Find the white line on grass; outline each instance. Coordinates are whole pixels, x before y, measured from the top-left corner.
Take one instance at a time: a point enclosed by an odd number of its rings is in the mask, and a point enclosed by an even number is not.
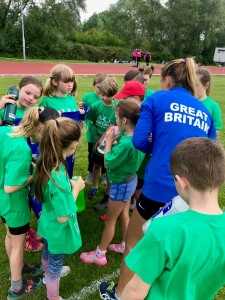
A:
[[[82,300],[89,296],[97,291],[101,282],[105,281],[107,282],[112,280],[119,276],[120,269],[118,269],[113,273],[111,274],[92,282],[89,286],[83,288],[80,292],[76,293],[75,293],[69,298],[65,300]]]

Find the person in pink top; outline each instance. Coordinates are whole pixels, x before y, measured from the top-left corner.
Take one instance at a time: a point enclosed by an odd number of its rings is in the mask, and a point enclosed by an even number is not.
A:
[[[141,60],[142,54],[142,50],[139,48],[138,47],[136,54],[137,59],[136,60],[136,64],[137,62],[136,67],[140,67],[139,66]]]

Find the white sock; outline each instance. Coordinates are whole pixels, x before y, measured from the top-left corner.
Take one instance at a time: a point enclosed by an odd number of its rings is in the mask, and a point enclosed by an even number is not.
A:
[[[103,251],[100,250],[98,245],[96,251],[96,256],[100,257],[106,254],[107,250]]]

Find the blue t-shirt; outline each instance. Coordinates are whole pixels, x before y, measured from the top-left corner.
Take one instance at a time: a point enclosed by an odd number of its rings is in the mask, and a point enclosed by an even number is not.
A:
[[[212,116],[203,104],[189,93],[189,91],[181,87],[175,87],[168,91],[160,91],[156,92],[150,96],[142,103],[140,117],[135,129],[132,141],[135,147],[145,153],[152,153],[151,158],[146,168],[142,192],[146,197],[156,201],[165,203],[169,201],[178,194],[176,190],[173,177],[170,171],[170,157],[177,144],[188,138],[195,137],[208,137],[211,139],[216,139],[216,133],[213,122]]]

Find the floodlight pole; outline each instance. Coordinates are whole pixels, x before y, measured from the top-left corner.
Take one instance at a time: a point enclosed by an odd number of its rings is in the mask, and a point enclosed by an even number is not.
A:
[[[20,0],[21,12],[21,18],[22,32],[22,36],[23,52],[23,59],[26,60],[25,44],[25,39],[24,30],[24,26],[23,11],[23,0]]]

